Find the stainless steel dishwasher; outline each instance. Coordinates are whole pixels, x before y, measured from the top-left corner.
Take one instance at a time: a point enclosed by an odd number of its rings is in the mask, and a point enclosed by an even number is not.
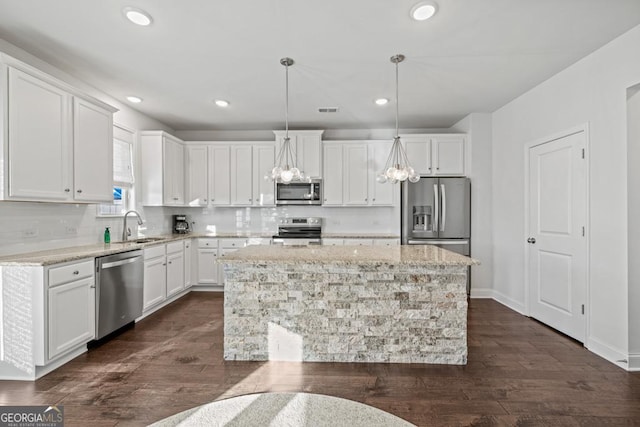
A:
[[[142,313],[143,301],[143,283],[144,267],[142,250],[135,250],[96,258],[96,284],[97,288],[96,297],[96,340],[100,339],[140,317]]]

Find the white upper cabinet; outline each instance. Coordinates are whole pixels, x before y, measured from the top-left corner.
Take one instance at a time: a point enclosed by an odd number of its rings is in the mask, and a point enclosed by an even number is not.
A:
[[[369,204],[368,185],[369,172],[368,171],[368,148],[366,144],[348,144],[343,147],[343,204],[349,205],[365,206]]]
[[[383,171],[391,149],[392,141],[387,142],[375,142],[369,145],[369,201],[372,206],[393,206],[399,186],[388,183],[378,183],[377,178],[378,174]]]
[[[208,147],[209,165],[209,202],[211,205],[224,206],[230,205],[231,201],[231,183],[230,160],[230,147],[227,145],[212,145]]]
[[[265,181],[264,176],[274,167],[275,147],[273,142],[247,142],[227,142],[187,143],[186,183],[187,191],[187,205],[192,206],[274,206],[274,185],[272,181]]]
[[[410,134],[406,135],[401,135],[402,142],[404,143],[410,165],[421,175],[442,176],[464,176],[466,172],[465,167],[465,149],[466,135],[462,134],[440,134],[436,135],[426,134]]]
[[[308,177],[320,177],[323,171],[322,162],[322,130],[309,130],[305,131],[289,131],[290,143],[296,159],[296,166]],[[283,142],[286,131],[274,131],[276,138],[276,154],[278,153]]]
[[[186,161],[185,165],[186,169],[185,175],[186,179],[185,204],[192,206],[206,206],[208,202],[208,147],[205,145],[186,146]]]
[[[324,196],[323,205],[332,206],[393,206],[397,201],[397,186],[389,183],[381,184],[376,181],[377,174],[384,168],[391,146],[391,142],[371,141],[327,141],[323,143],[324,159],[324,171],[323,186]]]
[[[184,156],[184,149],[183,142],[177,138],[162,131],[145,131],[140,133],[142,176],[143,205],[150,206],[180,206],[185,204],[184,192],[185,183]]]
[[[324,198],[323,205],[330,206],[339,206],[343,204],[343,148],[341,144],[337,143],[326,143],[323,145],[324,167],[323,190]]]
[[[273,206],[275,203],[275,190],[273,181],[265,178],[271,171],[275,163],[275,147],[273,143],[265,144],[254,144],[252,148],[253,180],[253,196],[252,201],[254,206]]]
[[[115,109],[99,101],[86,96],[74,88],[16,60],[0,53],[0,86],[8,89],[0,95],[0,102],[7,108],[0,118],[7,132],[1,136],[0,164],[4,170],[0,187],[0,199],[63,202],[98,202],[112,200],[113,172],[113,116]]]
[[[237,206],[249,206],[253,204],[252,181],[253,168],[252,165],[252,147],[249,145],[235,145],[231,147],[231,204]]]
[[[74,98],[74,142],[73,146],[74,156],[74,199],[84,201],[102,201],[109,202],[113,200],[113,123],[112,112],[81,99]]]

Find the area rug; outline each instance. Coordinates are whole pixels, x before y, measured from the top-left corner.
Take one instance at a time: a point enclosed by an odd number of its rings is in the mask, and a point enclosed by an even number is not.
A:
[[[305,393],[260,393],[240,396],[210,403],[179,413],[153,424],[152,427],[193,426],[261,427],[265,426],[278,427],[282,426],[303,427],[345,426],[350,427],[406,427],[414,425],[400,418],[376,408],[358,402],[330,396]]]

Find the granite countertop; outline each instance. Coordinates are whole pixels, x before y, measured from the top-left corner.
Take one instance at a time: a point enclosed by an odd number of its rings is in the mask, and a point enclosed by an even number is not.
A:
[[[250,262],[298,263],[302,264],[313,263],[368,264],[385,263],[400,265],[435,265],[458,266],[477,265],[480,261],[431,245],[397,246],[315,246],[249,246],[227,255],[219,262],[227,264]]]
[[[24,253],[12,255],[0,256],[0,266],[44,266],[90,258],[103,256],[140,249],[151,246],[181,240],[195,238],[271,238],[275,232],[217,232],[210,233],[170,234],[150,237],[157,240],[144,243],[124,242],[113,242],[107,245],[103,244],[86,245]],[[361,234],[357,235],[339,234],[329,234],[322,237],[343,238],[399,238],[394,235],[375,235]]]

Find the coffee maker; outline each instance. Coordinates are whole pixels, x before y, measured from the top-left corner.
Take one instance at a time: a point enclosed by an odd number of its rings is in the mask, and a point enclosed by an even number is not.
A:
[[[187,220],[186,215],[173,215],[173,233],[180,234],[186,234],[190,232],[190,229],[189,224]]]

